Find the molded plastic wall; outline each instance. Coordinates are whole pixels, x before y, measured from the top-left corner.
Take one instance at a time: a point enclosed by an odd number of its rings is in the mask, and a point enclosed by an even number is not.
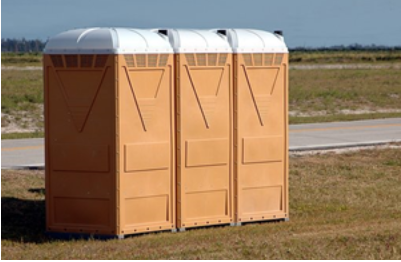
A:
[[[48,232],[86,233],[106,235],[120,235],[170,229],[175,228],[175,124],[173,76],[173,54],[130,55],[44,55],[45,82],[46,174],[46,198],[47,228]]]

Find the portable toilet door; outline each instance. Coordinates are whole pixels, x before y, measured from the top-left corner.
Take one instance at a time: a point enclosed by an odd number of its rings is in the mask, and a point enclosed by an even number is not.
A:
[[[177,150],[177,227],[181,230],[191,227],[233,223],[233,202],[232,149],[230,142],[232,138],[232,87],[231,74],[232,66],[231,49],[224,37],[206,30],[173,30],[158,30],[167,35],[174,49],[175,54],[176,78]]]
[[[45,135],[46,189],[46,230],[50,232],[95,234],[121,237],[128,234],[170,229],[175,229],[175,200],[174,117],[173,60],[172,49],[166,37],[150,31],[119,28],[92,28],[67,31],[49,39],[44,52]]]
[[[236,196],[236,223],[244,222],[277,219],[288,219],[289,215],[288,204],[288,50],[281,35],[258,30],[236,29],[218,30],[221,34],[225,34],[233,50],[234,64],[234,165]]]

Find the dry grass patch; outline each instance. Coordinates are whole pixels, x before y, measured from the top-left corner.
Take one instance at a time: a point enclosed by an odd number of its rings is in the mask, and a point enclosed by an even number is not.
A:
[[[298,51],[290,52],[290,63],[320,64],[325,63],[369,63],[392,62],[401,62],[401,50],[389,50],[387,51],[308,51]]]
[[[320,118],[327,117],[346,118],[347,115],[353,115],[354,118],[370,116],[376,118],[381,115],[385,116],[391,114],[399,117],[401,108],[401,79],[399,70],[395,69],[353,69],[351,70],[290,70],[290,90],[289,95],[290,111],[299,113],[292,113],[293,118],[304,116]]]
[[[24,132],[39,133],[43,132],[43,78],[42,71],[29,71],[7,70],[2,70],[1,89],[1,110],[2,114],[1,118],[2,122],[2,133],[20,133]]]
[[[41,66],[42,64],[42,54],[40,53],[2,53],[1,58],[1,62],[2,66],[16,66],[20,67],[29,66]]]
[[[243,259],[401,259],[401,149],[377,149],[339,154],[330,154],[293,157],[290,161],[290,223],[255,223],[237,227],[213,227],[187,231],[183,233],[158,233],[135,236],[122,240],[111,240],[107,241],[89,240],[58,241],[47,238],[44,234],[44,179],[43,172],[23,171],[3,171],[2,179],[2,259],[9,259]]]
[[[29,71],[7,70],[2,70],[1,84],[2,106],[1,104],[2,113],[9,113],[14,110],[29,110],[37,104],[43,104],[43,75],[42,71],[34,70]]]

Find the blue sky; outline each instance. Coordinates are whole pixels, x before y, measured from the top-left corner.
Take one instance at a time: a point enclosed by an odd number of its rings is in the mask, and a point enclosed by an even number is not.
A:
[[[145,28],[167,27],[188,28],[212,28],[221,27],[244,28],[253,28],[271,31],[279,29],[284,31],[287,44],[291,47],[303,46],[312,47],[320,46],[345,45],[357,43],[367,45],[372,44],[394,46],[401,46],[401,0],[240,0],[148,0],[144,1],[126,0],[34,0],[2,0],[1,21],[1,32],[2,38],[24,37],[28,39],[39,38],[44,40],[60,32],[74,28],[101,26],[115,27],[113,26]]]

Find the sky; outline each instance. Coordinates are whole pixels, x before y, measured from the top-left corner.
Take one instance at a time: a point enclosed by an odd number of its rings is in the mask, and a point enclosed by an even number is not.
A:
[[[169,28],[252,28],[270,31],[283,30],[287,45],[292,48],[297,47],[324,47],[336,45],[348,45],[353,44],[372,45],[401,46],[401,0],[245,0],[112,0],[1,0],[1,38],[13,38],[40,39],[45,40],[63,31],[76,28],[98,27]]]

